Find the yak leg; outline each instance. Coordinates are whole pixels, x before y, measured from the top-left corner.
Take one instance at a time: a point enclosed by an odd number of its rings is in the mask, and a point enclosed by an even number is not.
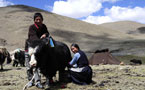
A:
[[[13,64],[14,68],[16,66],[17,68],[18,64],[18,61],[14,60]]]
[[[19,62],[17,61],[16,60],[16,65],[14,66],[18,67]]]
[[[13,63],[14,64],[12,65],[17,67],[19,62],[18,61],[16,58]]]
[[[23,67],[24,67],[24,60],[23,59],[19,59],[20,66]]]
[[[22,66],[25,67],[25,63],[23,62]]]
[[[66,81],[65,78],[67,77],[66,72],[64,69],[60,69],[62,70],[59,70],[59,81],[61,82],[65,82]]]
[[[13,62],[13,66],[15,66],[16,62],[14,60]]]
[[[1,64],[1,70],[3,70],[3,64]]]
[[[25,67],[25,61],[22,61],[22,66]]]
[[[62,82],[64,77],[63,74],[64,76],[64,72],[63,71],[59,71],[59,81]]]
[[[25,67],[25,60],[22,59],[21,61],[22,63],[22,67]]]

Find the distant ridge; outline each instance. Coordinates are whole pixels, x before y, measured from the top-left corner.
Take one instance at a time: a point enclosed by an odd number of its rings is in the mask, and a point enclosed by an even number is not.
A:
[[[36,11],[40,12],[44,12],[45,10],[44,10],[37,8],[29,6],[23,5],[11,5],[6,7],[14,8],[18,8],[22,9],[26,11],[33,12],[33,11],[36,12]],[[5,8],[5,7],[4,6],[4,8]],[[46,12],[47,12],[48,11],[46,11]]]
[[[122,32],[127,33],[138,30],[138,28],[143,27],[145,27],[145,24],[143,24],[131,21],[119,21],[117,22],[107,23],[99,25],[107,28],[112,28],[113,30],[117,30]]]

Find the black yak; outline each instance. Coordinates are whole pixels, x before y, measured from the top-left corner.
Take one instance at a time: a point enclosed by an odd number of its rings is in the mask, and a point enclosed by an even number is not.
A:
[[[24,67],[25,65],[25,52],[24,51],[20,49],[16,49],[16,51],[15,49],[11,55],[12,58],[13,56],[13,66],[16,66],[17,68],[18,64],[20,64],[20,66]]]
[[[29,43],[28,46],[28,52],[31,57],[30,62],[31,65],[35,64],[37,69],[38,68],[39,68],[41,73],[46,77],[46,85],[49,85],[49,79],[50,79],[54,76],[56,75],[56,71],[59,71],[60,76],[61,75],[60,73],[64,72],[66,67],[71,59],[72,59],[70,51],[67,45],[61,42],[55,41],[54,40],[55,47],[51,47],[50,44],[49,44],[47,39],[42,39],[44,40],[37,40],[29,42],[29,40],[28,43]],[[60,81],[60,77],[59,75],[59,79]]]
[[[130,63],[136,65],[137,64],[141,65],[142,63],[142,61],[141,60],[133,59],[129,61],[132,62]]]
[[[0,60],[1,70],[3,70],[3,64],[5,61],[5,59],[7,59],[7,63],[8,65],[11,61],[10,55],[6,48],[0,48]]]

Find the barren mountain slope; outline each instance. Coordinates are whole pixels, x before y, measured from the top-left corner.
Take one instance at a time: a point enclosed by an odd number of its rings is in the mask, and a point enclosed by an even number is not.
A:
[[[131,21],[119,21],[117,22],[107,23],[99,25],[107,28],[110,28],[114,30],[120,31],[125,33],[129,33],[135,31],[137,31],[139,28],[144,27],[145,27],[145,24],[143,24]]]
[[[28,29],[31,24],[33,24],[33,16],[35,12],[40,12],[43,14],[44,18],[44,22],[46,25],[50,33],[55,40],[61,41],[69,45],[72,43],[78,43],[82,49],[86,52],[93,52],[97,49],[110,48],[108,49],[113,50],[120,49],[124,43],[124,42],[137,39],[140,39],[140,37],[130,34],[127,34],[120,31],[114,30],[114,29],[98,25],[96,25],[88,23],[78,20],[63,16],[62,16],[52,13],[46,11],[31,7],[22,5],[13,5],[15,6],[1,7],[0,9],[0,13],[2,18],[0,18],[0,42],[1,40],[0,45],[2,45],[4,44],[3,40],[6,40],[5,46],[9,51],[13,50],[17,48],[24,48],[26,38],[27,38]],[[128,48],[130,46],[128,46],[124,48]]]

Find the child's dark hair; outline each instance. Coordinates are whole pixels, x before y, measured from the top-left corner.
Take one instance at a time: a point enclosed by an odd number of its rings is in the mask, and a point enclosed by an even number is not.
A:
[[[80,50],[79,45],[74,43],[70,46],[73,47],[71,46],[78,48],[76,49]]]
[[[34,19],[35,21],[36,17],[40,17],[42,20],[43,22],[43,17],[41,13],[35,13],[34,15]]]

